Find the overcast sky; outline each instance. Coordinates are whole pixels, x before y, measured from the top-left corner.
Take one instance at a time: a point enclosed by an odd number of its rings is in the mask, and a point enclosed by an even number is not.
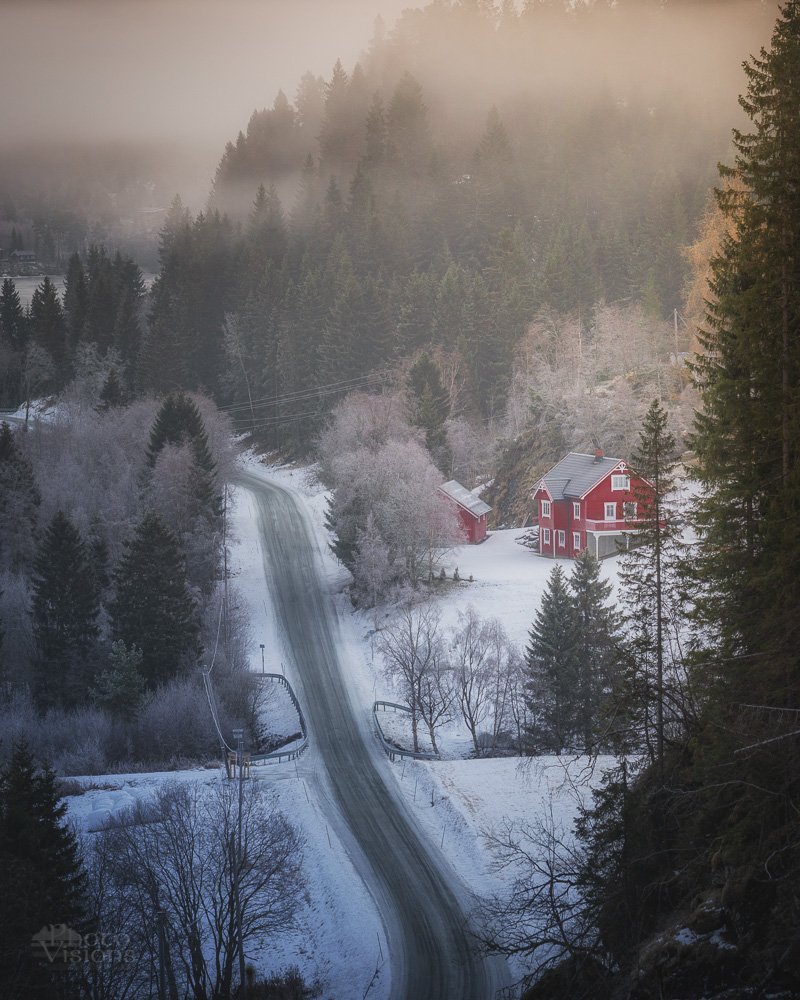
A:
[[[421,5],[422,0],[0,0],[0,143],[7,146],[48,139],[173,139],[221,144],[245,126],[253,109],[270,105],[281,86],[291,101],[300,77],[307,68],[327,78],[337,56],[348,70],[371,39],[376,15],[381,13],[390,25],[402,8]]]

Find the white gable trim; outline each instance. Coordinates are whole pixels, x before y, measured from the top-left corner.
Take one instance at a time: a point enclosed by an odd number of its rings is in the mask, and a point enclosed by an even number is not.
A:
[[[620,461],[617,465],[610,469],[602,476],[588,489],[583,493],[579,499],[583,500],[593,491],[607,479],[609,479],[611,475],[615,475],[627,471],[627,467],[625,461]]]

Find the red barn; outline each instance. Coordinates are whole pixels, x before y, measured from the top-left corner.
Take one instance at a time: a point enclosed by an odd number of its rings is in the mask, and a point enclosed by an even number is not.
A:
[[[637,534],[638,509],[643,493],[652,488],[649,483],[630,470],[624,461],[617,458],[606,458],[599,449],[594,455],[570,453],[544,475],[535,488],[532,495],[537,507],[539,534],[539,547],[541,554],[553,557],[573,558],[587,546],[598,559],[617,553],[619,542],[626,544],[629,536]],[[635,483],[635,491],[630,487],[633,479]]]
[[[484,541],[487,535],[487,514],[493,509],[478,497],[455,480],[451,480],[439,487],[437,491],[448,499],[455,508],[458,514],[460,523],[470,544],[476,544]]]

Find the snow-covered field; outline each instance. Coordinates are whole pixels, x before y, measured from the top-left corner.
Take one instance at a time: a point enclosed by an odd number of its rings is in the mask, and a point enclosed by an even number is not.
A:
[[[491,855],[482,836],[506,817],[520,823],[550,810],[566,830],[570,827],[579,803],[599,779],[599,769],[590,776],[585,761],[547,758],[532,762],[516,758],[463,760],[469,746],[462,728],[455,724],[442,734],[443,761],[397,761],[389,767],[400,795],[435,849],[441,849],[455,876],[462,881],[477,899],[504,889],[503,876],[491,870]],[[314,748],[299,761],[254,768],[254,776],[274,790],[279,808],[304,831],[308,898],[301,906],[298,930],[273,935],[248,957],[262,973],[298,964],[309,980],[318,975],[324,984],[323,997],[339,1000],[361,1000],[377,967],[389,953],[378,911],[352,861],[316,797]],[[516,541],[521,531],[494,532],[482,546],[455,549],[447,563],[448,578],[457,565],[463,582],[472,574],[474,582],[449,583],[439,591],[438,600],[445,626],[455,626],[459,616],[471,603],[484,617],[498,616],[514,642],[524,643],[553,562],[536,556]],[[324,573],[336,593],[340,613],[352,623],[353,646],[341,660],[348,665],[353,702],[371,731],[374,699],[398,700],[381,670],[380,658],[373,647],[374,612],[353,612],[346,591],[350,576],[328,551],[324,518],[327,496],[307,469],[266,468],[250,456],[244,464],[296,491],[309,509],[323,552]],[[285,674],[298,691],[290,651],[283,646],[265,582],[255,505],[246,490],[234,491],[230,556],[234,586],[242,593],[250,614],[253,638],[251,669],[262,670],[260,643],[265,643],[265,670]],[[176,772],[165,775],[120,775],[82,779],[91,790],[68,799],[69,816],[83,832],[95,831],[111,815],[168,782],[225,780],[221,770]],[[384,967],[367,994],[376,1000],[389,997],[389,971]],[[604,574],[614,580],[614,560],[603,563]],[[389,620],[392,608],[380,608],[379,626]],[[516,965],[511,972],[518,977],[525,970]]]

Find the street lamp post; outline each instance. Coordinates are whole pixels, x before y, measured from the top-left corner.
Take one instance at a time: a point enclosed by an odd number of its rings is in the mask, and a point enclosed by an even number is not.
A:
[[[260,643],[261,656],[262,662],[262,674],[264,673],[265,669],[264,655],[265,647],[265,643]]]
[[[238,931],[238,946],[241,996],[246,998],[246,986],[243,938],[243,924],[240,891],[240,873],[242,862],[242,816],[243,794],[243,766],[244,762],[243,743],[243,729],[234,729],[233,736],[237,746],[237,762],[239,773],[236,862],[234,868],[234,893]]]

